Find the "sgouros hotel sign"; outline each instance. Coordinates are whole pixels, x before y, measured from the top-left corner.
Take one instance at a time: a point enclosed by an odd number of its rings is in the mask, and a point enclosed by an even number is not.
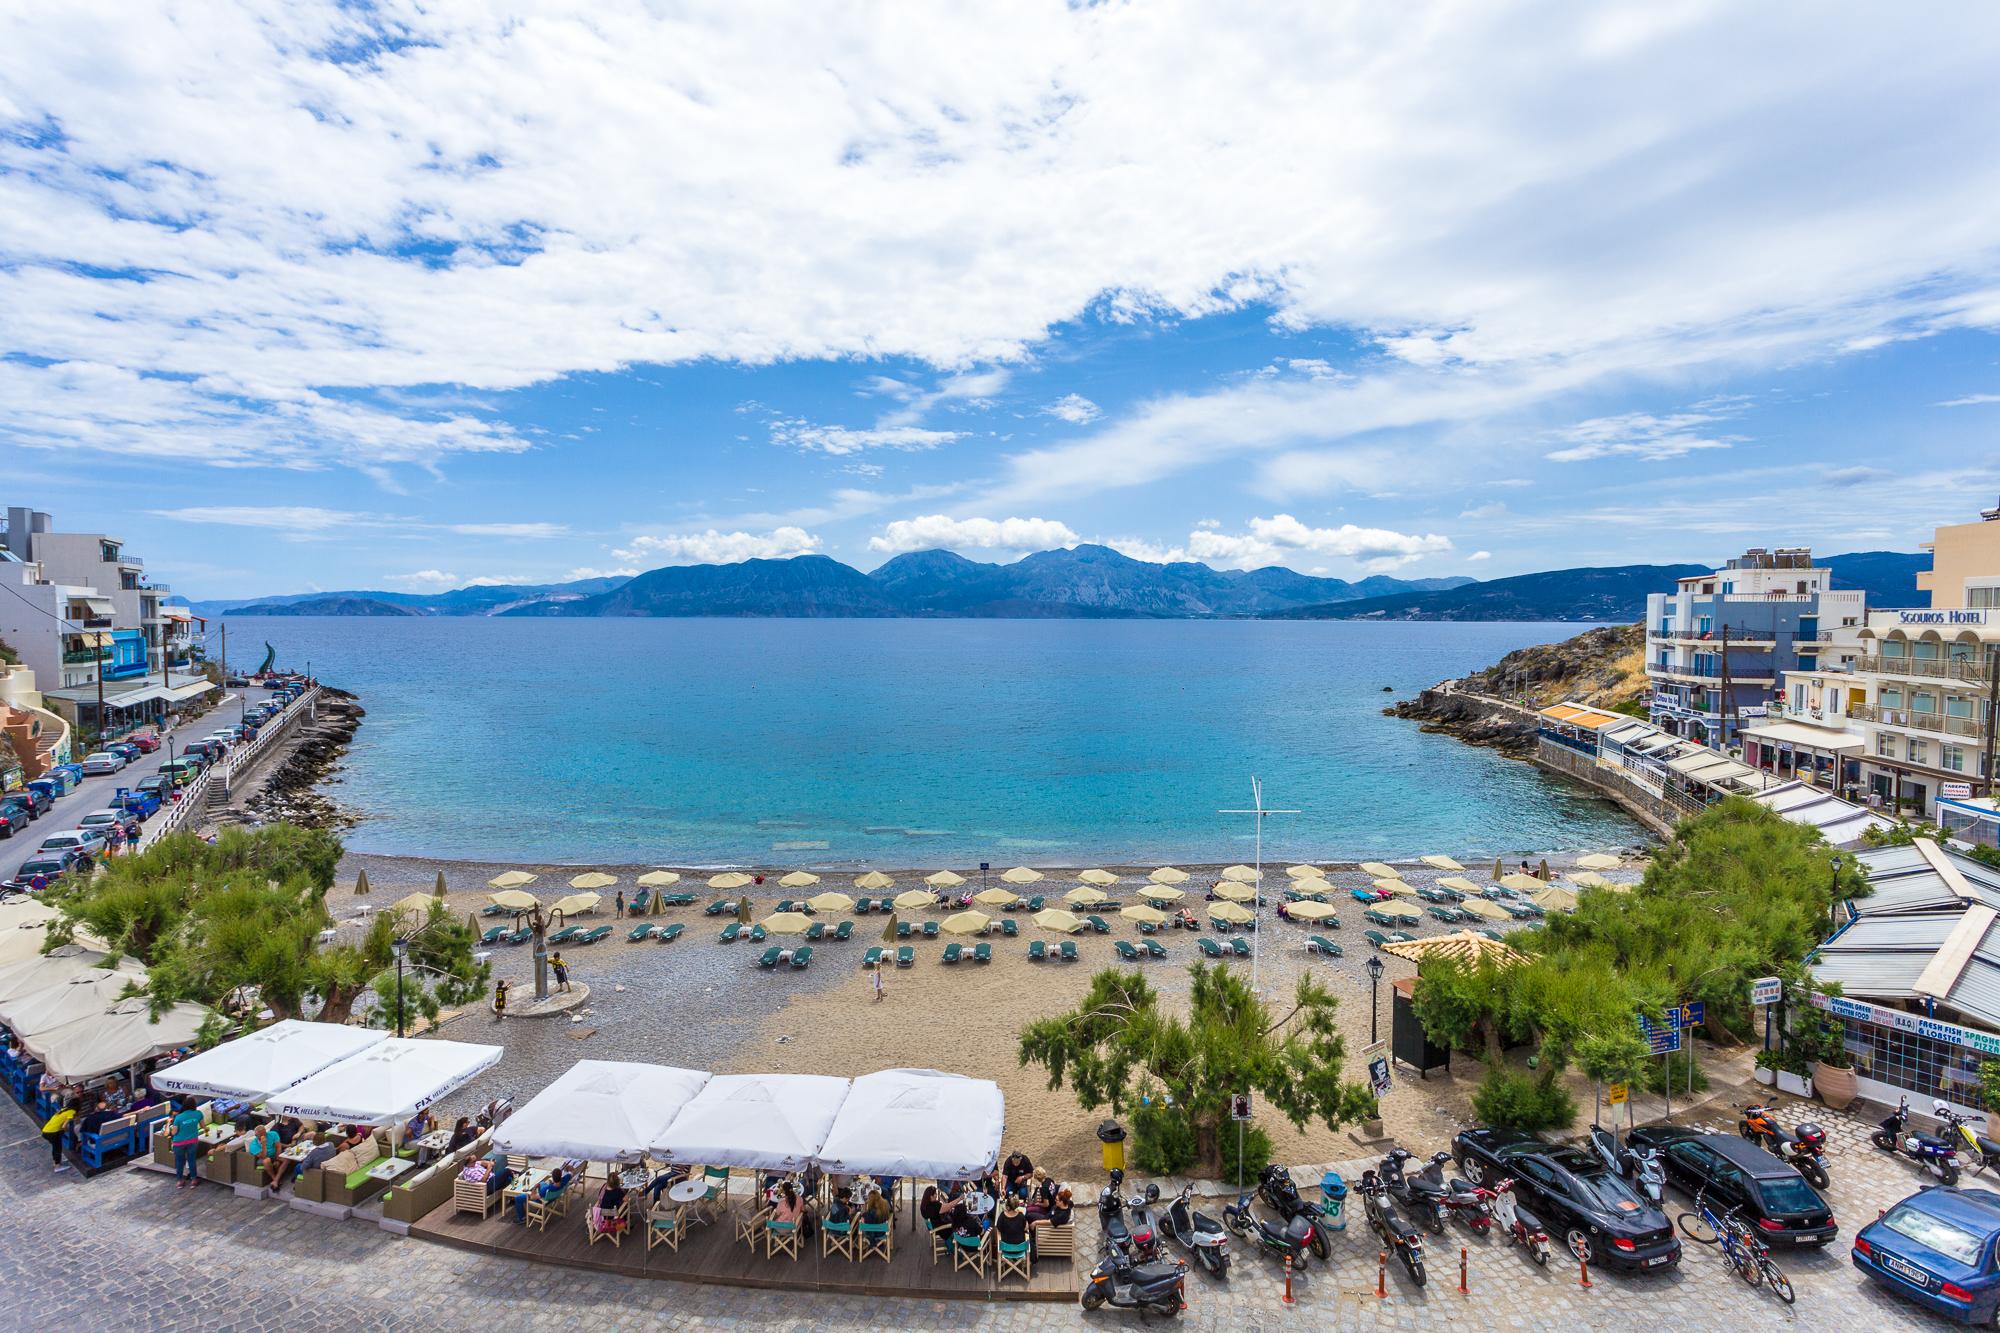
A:
[[[1987,611],[1983,609],[1940,609],[1936,610],[1901,610],[1896,613],[1900,624],[1910,625],[1987,625]]]

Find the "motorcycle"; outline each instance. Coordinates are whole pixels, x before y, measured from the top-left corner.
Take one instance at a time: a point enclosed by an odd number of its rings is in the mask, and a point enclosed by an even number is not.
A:
[[[1292,1269],[1303,1272],[1307,1266],[1307,1254],[1317,1230],[1312,1221],[1302,1215],[1275,1222],[1258,1216],[1252,1209],[1253,1194],[1246,1192],[1224,1210],[1224,1224],[1237,1235],[1252,1240],[1264,1251],[1276,1257],[1290,1259]]]
[[[1301,1215],[1313,1224],[1312,1247],[1315,1256],[1324,1261],[1331,1259],[1331,1251],[1326,1229],[1322,1224],[1323,1212],[1320,1206],[1304,1201],[1289,1173],[1281,1166],[1272,1163],[1260,1174],[1256,1196],[1287,1222]]]
[[[1223,1226],[1211,1217],[1194,1209],[1192,1203],[1192,1186],[1186,1186],[1166,1210],[1163,1217],[1166,1234],[1187,1251],[1214,1277],[1226,1277],[1228,1266],[1227,1235]]]
[[[1377,1180],[1390,1196],[1407,1208],[1411,1217],[1432,1234],[1441,1235],[1445,1233],[1447,1209],[1440,1194],[1430,1190],[1424,1182],[1410,1179],[1405,1172],[1405,1163],[1412,1160],[1412,1154],[1398,1146],[1388,1153],[1378,1166]]]
[[[1100,1231],[1107,1249],[1140,1262],[1158,1259],[1158,1239],[1152,1218],[1145,1208],[1145,1198],[1139,1194],[1128,1200],[1119,1194],[1124,1177],[1122,1169],[1114,1168],[1110,1174],[1110,1185],[1100,1193],[1098,1204]],[[1132,1222],[1128,1224],[1125,1211],[1129,1205],[1133,1210]]]
[[[1419,1184],[1443,1205],[1449,1214],[1456,1217],[1477,1234],[1486,1234],[1491,1230],[1493,1223],[1490,1207],[1491,1193],[1456,1177],[1446,1178],[1443,1168],[1452,1161],[1449,1152],[1440,1151],[1432,1155],[1414,1183]]]
[[[1493,1186],[1491,1207],[1494,1221],[1500,1232],[1510,1243],[1522,1245],[1537,1266],[1546,1266],[1552,1253],[1549,1237],[1535,1216],[1519,1205],[1514,1195],[1512,1179],[1502,1179]]]
[[[1898,1109],[1882,1121],[1879,1129],[1871,1133],[1871,1143],[1880,1150],[1911,1158],[1937,1177],[1945,1186],[1955,1184],[1959,1176],[1959,1163],[1957,1155],[1950,1143],[1932,1136],[1907,1132],[1909,1116],[1908,1097],[1900,1098]]]
[[[1597,1155],[1607,1167],[1637,1187],[1656,1208],[1660,1205],[1665,1181],[1665,1171],[1657,1149],[1619,1146],[1616,1133],[1594,1123],[1590,1132],[1590,1140]]]
[[[1357,1190],[1361,1194],[1366,1220],[1385,1248],[1395,1253],[1413,1283],[1421,1288],[1426,1282],[1422,1233],[1397,1213],[1391,1200],[1389,1188],[1377,1172],[1369,1171],[1363,1174]]]
[[[1976,1173],[1990,1167],[2000,1166],[2000,1144],[1972,1129],[1966,1118],[1952,1111],[1948,1104],[1940,1099],[1934,1101],[1934,1116],[1951,1127],[1944,1137],[1956,1148],[1961,1148],[1973,1158],[1972,1170]],[[1808,1126],[1801,1125],[1801,1133]]]
[[[1823,1158],[1826,1136],[1824,1129],[1812,1122],[1800,1121],[1795,1132],[1787,1132],[1768,1106],[1748,1106],[1739,1119],[1739,1133],[1795,1167],[1805,1178],[1820,1189],[1826,1189],[1830,1182]],[[1995,1145],[1995,1151],[2000,1153],[2000,1145]]]
[[[1184,1293],[1186,1266],[1176,1261],[1134,1261],[1125,1254],[1115,1251],[1105,1257],[1087,1277],[1080,1295],[1080,1306],[1087,1311],[1108,1305],[1124,1308],[1136,1308],[1148,1313],[1177,1316],[1185,1304]]]

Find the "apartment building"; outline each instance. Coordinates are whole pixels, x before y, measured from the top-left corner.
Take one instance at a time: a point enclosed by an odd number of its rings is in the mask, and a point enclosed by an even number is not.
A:
[[[1820,666],[1822,645],[1841,630],[1859,627],[1867,611],[1862,591],[1832,589],[1830,570],[1814,565],[1810,548],[1752,548],[1714,572],[1681,579],[1674,591],[1647,597],[1647,672],[1651,685],[1650,721],[1671,734],[1721,749],[1737,745],[1743,728],[1762,722],[1786,672]]]

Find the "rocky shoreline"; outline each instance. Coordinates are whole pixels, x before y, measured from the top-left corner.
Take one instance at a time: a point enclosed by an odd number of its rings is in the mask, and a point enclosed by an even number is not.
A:
[[[355,694],[322,685],[315,720],[299,724],[299,730],[275,764],[224,812],[218,812],[215,823],[266,824],[282,820],[308,827],[340,830],[353,826],[357,820],[321,791],[366,716]]]
[[[1489,747],[1515,758],[1526,758],[1534,748],[1537,728],[1533,710],[1502,700],[1464,690],[1462,681],[1452,680],[1422,691],[1416,699],[1401,701],[1384,710],[1384,714],[1419,722],[1422,731],[1450,735],[1467,743]]]
[[[1448,734],[1468,743],[1486,746],[1520,759],[1534,752],[1538,709],[1569,700],[1624,712],[1644,694],[1643,628],[1636,624],[1595,628],[1561,642],[1518,649],[1483,671],[1442,682],[1384,710],[1385,714],[1419,722],[1424,731]]]

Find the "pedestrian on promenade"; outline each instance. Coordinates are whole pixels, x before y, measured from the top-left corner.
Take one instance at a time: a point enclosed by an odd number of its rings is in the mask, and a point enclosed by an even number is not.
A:
[[[507,1003],[508,983],[504,978],[496,982],[493,1003],[493,1009],[496,1023],[504,1017]]]
[[[42,1126],[41,1133],[51,1147],[54,1171],[59,1174],[71,1169],[64,1159],[63,1148],[68,1126],[77,1116],[75,1099],[64,1103]]]
[[[177,1188],[194,1188],[197,1183],[197,1151],[203,1116],[190,1102],[181,1102],[181,1108],[170,1121],[170,1144],[174,1160]]]
[[[559,991],[566,993],[571,991],[568,975],[568,968],[558,952],[550,956],[550,964],[556,979]]]

